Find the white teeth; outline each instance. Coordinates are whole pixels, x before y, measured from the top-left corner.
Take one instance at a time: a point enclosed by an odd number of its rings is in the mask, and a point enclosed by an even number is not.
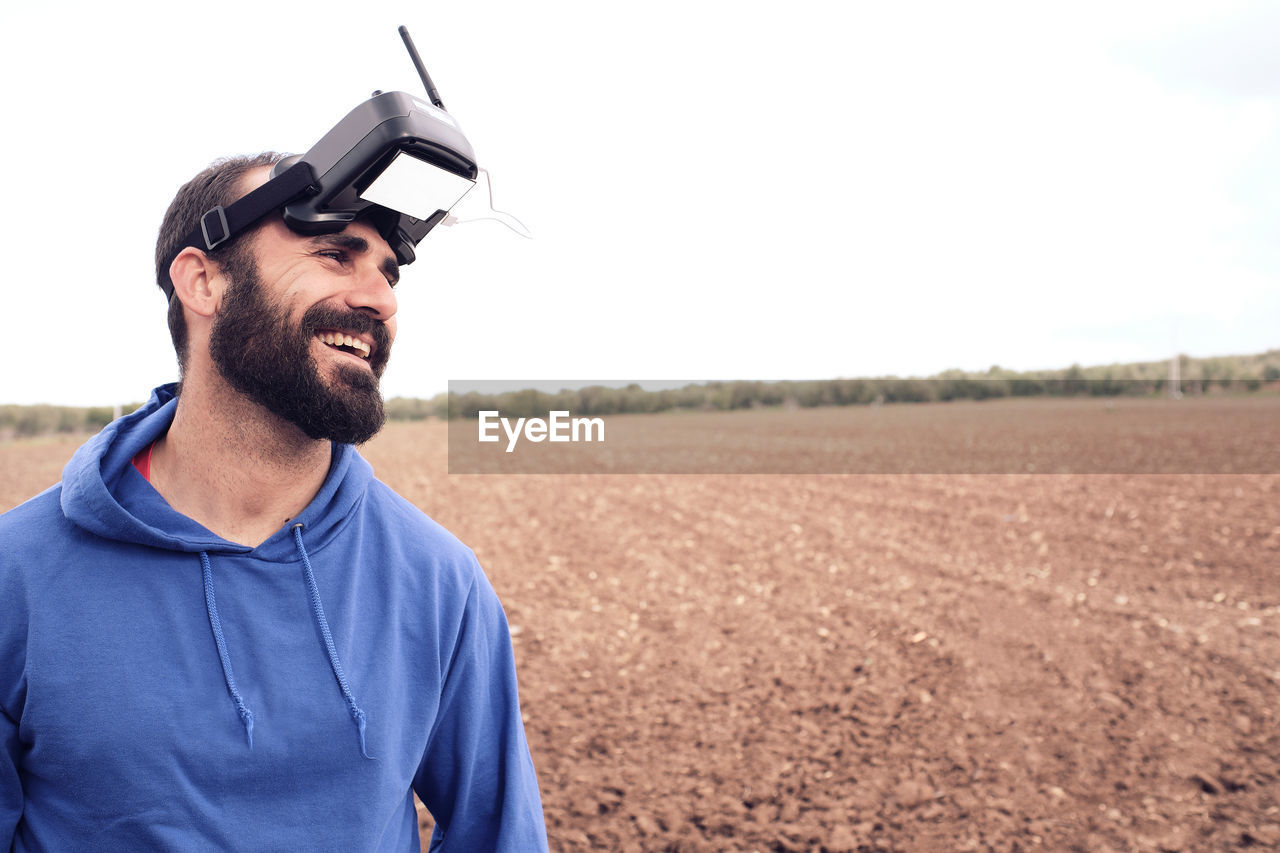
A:
[[[324,343],[331,346],[345,346],[355,349],[363,358],[368,359],[371,354],[371,347],[361,339],[349,335],[332,332],[319,332],[315,336]]]

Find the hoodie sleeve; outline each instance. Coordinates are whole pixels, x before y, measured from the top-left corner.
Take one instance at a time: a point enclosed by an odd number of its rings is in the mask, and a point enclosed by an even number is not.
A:
[[[0,735],[4,748],[0,756],[0,850],[10,850],[24,809],[25,797],[20,770],[22,751],[18,730],[26,695],[26,643],[29,607],[22,577],[10,566],[0,564],[0,600],[3,604],[3,616],[0,620]],[[11,540],[4,537],[0,530],[0,540],[9,545]],[[7,555],[0,553],[0,562]]]
[[[17,725],[1,707],[0,709],[0,732],[4,745],[4,752],[0,759],[0,849],[11,849],[18,822],[22,815],[24,800],[23,791],[18,771],[18,757],[19,751]]]
[[[431,842],[431,851],[547,851],[546,832],[538,788],[521,718],[512,645],[506,617],[489,582],[478,567],[466,601],[453,654],[444,677],[438,714],[414,782],[414,789],[437,822]]]

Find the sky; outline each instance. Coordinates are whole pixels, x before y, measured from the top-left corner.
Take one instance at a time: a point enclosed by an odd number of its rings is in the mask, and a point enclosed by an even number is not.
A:
[[[1280,55],[1280,6],[1262,2],[806,2],[540,2],[251,4],[233,0],[216,4],[23,4],[2,14],[0,76],[5,82],[5,270],[0,286],[9,352],[0,367],[0,402],[101,405],[138,400],[178,374],[152,263],[156,230],[175,189],[218,156],[270,149],[301,153],[375,89],[422,92],[395,28],[407,25],[447,107],[493,179],[495,204],[529,226],[529,241],[488,220],[435,229],[402,276],[398,336],[383,384],[386,396],[432,396],[453,380],[791,379],[930,374],[945,370],[1028,369],[1253,352],[1280,347]]]

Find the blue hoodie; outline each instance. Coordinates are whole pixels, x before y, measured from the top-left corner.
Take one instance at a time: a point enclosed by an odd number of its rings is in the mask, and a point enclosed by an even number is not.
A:
[[[256,548],[228,542],[172,509],[130,464],[133,456],[169,428],[176,404],[172,386],[164,386],[137,412],[112,424],[81,447],[64,470],[62,483],[0,517],[0,850],[272,850],[403,851],[419,849],[413,790],[437,820],[432,851],[545,850],[547,843],[537,784],[522,725],[509,631],[501,606],[471,551],[379,481],[352,446],[334,445],[329,476],[307,509]]]

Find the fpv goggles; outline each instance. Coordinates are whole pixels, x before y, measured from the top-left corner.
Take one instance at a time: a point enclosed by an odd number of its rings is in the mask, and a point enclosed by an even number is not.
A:
[[[360,215],[378,230],[394,252],[400,266],[414,262],[416,246],[475,185],[479,172],[472,147],[443,105],[404,26],[399,30],[428,92],[432,104],[403,92],[377,92],[345,117],[304,154],[288,157],[276,164],[268,182],[226,207],[218,205],[206,212],[175,253],[162,265],[161,286],[169,299],[174,289],[167,268],[186,246],[211,251],[277,210],[295,233],[310,235],[338,232]]]

